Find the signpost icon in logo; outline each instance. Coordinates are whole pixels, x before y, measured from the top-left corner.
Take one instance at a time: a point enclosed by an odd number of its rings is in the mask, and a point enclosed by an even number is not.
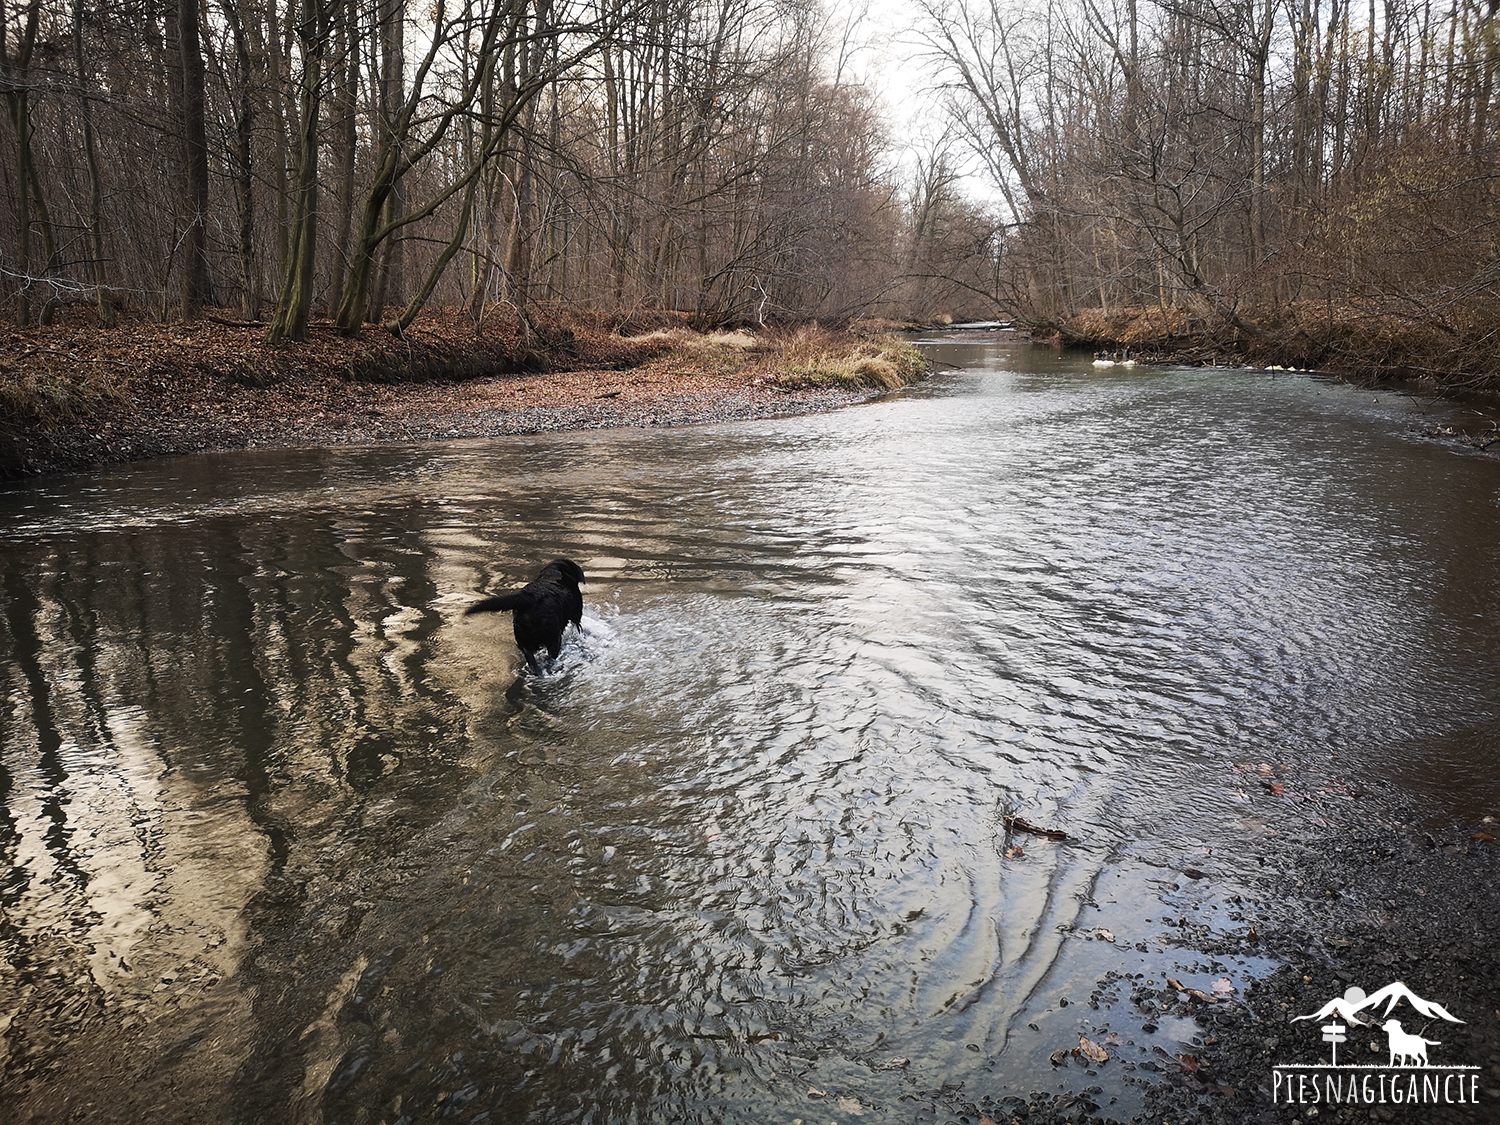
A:
[[[1337,1067],[1337,1044],[1347,1041],[1344,1033],[1347,1029],[1344,1024],[1335,1021],[1322,1027],[1323,1041],[1332,1044],[1332,1064]]]

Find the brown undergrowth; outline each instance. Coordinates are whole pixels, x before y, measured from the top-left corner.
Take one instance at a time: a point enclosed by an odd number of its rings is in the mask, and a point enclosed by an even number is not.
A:
[[[1389,309],[1307,302],[1262,311],[1242,310],[1238,315],[1243,327],[1228,324],[1222,316],[1180,309],[1138,308],[1083,311],[1054,326],[1064,343],[1105,353],[1129,353],[1134,359],[1208,363],[1223,362],[1320,370],[1353,380],[1418,379],[1450,391],[1500,391],[1500,325],[1487,319],[1454,323],[1407,315]]]
[[[410,439],[446,433],[445,411],[477,432],[517,432],[518,427],[572,428],[604,424],[662,424],[662,419],[702,419],[715,395],[734,393],[743,412],[772,409],[746,399],[895,388],[921,376],[925,368],[915,348],[888,335],[817,327],[700,333],[688,329],[685,316],[668,312],[598,314],[553,308],[522,322],[514,313],[491,313],[478,325],[460,312],[429,313],[399,338],[374,327],[353,340],[315,322],[305,343],[267,345],[263,327],[222,315],[189,325],[133,324],[107,330],[68,324],[22,330],[0,326],[0,477],[207,448],[232,448],[275,440],[282,444]],[[630,404],[635,413],[608,410]],[[616,372],[636,373],[623,383]]]

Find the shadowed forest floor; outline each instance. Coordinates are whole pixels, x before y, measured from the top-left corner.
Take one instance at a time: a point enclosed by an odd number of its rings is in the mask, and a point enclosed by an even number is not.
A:
[[[304,344],[265,344],[262,327],[219,319],[188,325],[145,324],[106,330],[69,326],[0,330],[0,479],[204,450],[413,441],[590,428],[700,423],[819,410],[849,403],[920,379],[926,368],[915,348],[880,331],[878,326],[837,333],[810,326],[788,331],[696,333],[670,315],[619,323],[535,323],[525,331],[517,320],[494,317],[478,328],[459,315],[427,316],[400,338],[372,328],[359,340],[337,336],[328,325],[315,325]]]

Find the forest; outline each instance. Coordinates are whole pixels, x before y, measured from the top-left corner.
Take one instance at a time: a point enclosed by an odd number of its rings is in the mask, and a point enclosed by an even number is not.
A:
[[[816,0],[434,0],[7,0],[0,29],[5,118],[0,273],[6,312],[17,327],[85,314],[106,328],[122,316],[177,322],[215,315],[264,326],[267,340],[302,339],[315,319],[348,337],[377,324],[400,334],[426,308],[462,310],[478,321],[491,309],[670,310],[705,326],[1001,315],[1073,342],[1154,352],[1208,346],[1298,365],[1336,364],[1482,384],[1498,370],[1497,0],[916,0],[898,7],[908,27],[878,29],[866,9],[826,8]],[[923,128],[898,130],[859,62],[881,30],[923,74]]]
[[[89,4],[33,0],[7,8],[4,79],[14,164],[6,174],[5,278],[17,320],[46,319],[56,305],[89,300],[105,325],[124,304],[164,318],[193,318],[216,306],[267,323],[271,339],[302,337],[315,311],[349,334],[376,320],[401,330],[429,303],[481,312],[489,304],[676,309],[707,323],[814,317],[838,319],[903,299],[896,291],[900,204],[886,168],[887,141],[873,94],[840,73],[841,26],[811,2],[767,6],[739,0],[507,0],[414,6],[403,0],[234,0]]]
[[[1169,339],[1232,339],[1238,350],[1289,364],[1336,366],[1492,385],[1500,368],[1500,251],[1497,197],[1497,2],[1410,0],[1261,0],[1257,2],[1086,0],[1067,6],[922,0],[928,35],[945,77],[953,148],[982,159],[1003,194],[1004,253],[994,299],[1035,321],[1071,326],[1076,339],[1136,340],[1147,349]]]

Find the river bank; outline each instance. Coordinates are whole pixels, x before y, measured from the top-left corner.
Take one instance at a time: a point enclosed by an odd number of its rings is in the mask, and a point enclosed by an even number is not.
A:
[[[1491,324],[1454,325],[1394,316],[1390,312],[1304,302],[1261,313],[1249,310],[1221,315],[1178,308],[1124,308],[1078,312],[1036,329],[1037,339],[1050,337],[1072,348],[1094,351],[1106,358],[1190,364],[1208,364],[1320,371],[1350,382],[1367,383],[1390,381],[1414,383],[1446,395],[1500,395],[1500,353]]]
[[[136,324],[108,330],[71,325],[0,331],[0,480],[191,452],[244,448],[377,444],[595,428],[696,424],[834,409],[904,385],[926,373],[916,349],[891,333],[918,326],[873,322],[839,334],[811,326],[789,331],[700,333],[687,330],[684,317],[659,313],[591,317],[557,312],[524,329],[514,316],[492,315],[478,328],[460,314],[437,311],[399,337],[374,329],[352,341],[315,322],[307,342],[274,346],[263,342],[263,326],[216,317],[190,325]],[[1346,325],[1344,344],[1324,345],[1300,327],[1253,336],[1176,311],[1119,310],[1083,313],[1032,334],[1007,329],[1007,338],[1058,343],[1113,359],[1150,363],[1242,365],[1320,371],[1346,381],[1399,384],[1479,402],[1487,416],[1500,393],[1500,374],[1421,367],[1411,333],[1361,351]],[[1500,427],[1491,424],[1430,434],[1485,451],[1500,450]]]
[[[62,326],[0,333],[0,480],[190,452],[244,448],[375,444],[593,428],[704,423],[828,409],[862,400],[921,378],[926,369],[916,349],[873,326],[835,333],[811,326],[789,331],[694,333],[670,315],[623,322],[560,320],[527,329],[496,316],[478,328],[456,315],[427,316],[401,338],[373,330],[360,340],[339,337],[326,325],[315,325],[305,344],[266,345],[260,327],[218,320],[189,325],[137,325],[108,330]]]
[[[1277,1122],[1295,1116],[1344,1123],[1371,1121],[1475,1125],[1496,1120],[1500,1099],[1500,963],[1488,923],[1500,910],[1500,861],[1494,818],[1467,826],[1425,827],[1410,810],[1404,819],[1350,817],[1298,838],[1299,859],[1266,883],[1282,914],[1257,942],[1285,963],[1230,1001],[1204,1004],[1171,988],[1153,998],[1194,1018],[1202,1028],[1202,1047],[1161,1060],[1166,1083],[1153,1091],[1148,1103],[1165,1119],[1228,1125]],[[1330,1061],[1320,1028],[1339,1017],[1305,1018],[1354,987],[1371,996],[1395,982],[1444,1008],[1461,1023],[1422,1014],[1408,1004],[1364,1010],[1339,1049],[1339,1065],[1382,1069],[1342,1073],[1343,1101],[1333,1104],[1306,1080],[1318,1074],[1309,1065]],[[1411,1078],[1423,1070],[1388,1068],[1390,1040],[1382,1025],[1388,1015],[1404,1021],[1404,1031],[1429,1039],[1432,1066],[1472,1068],[1438,1071],[1439,1077],[1463,1077],[1461,1094],[1450,1079],[1448,1090],[1421,1102],[1409,1096]],[[1361,1080],[1357,1096],[1352,1090],[1355,1072]]]
[[[1428,327],[1403,327],[1346,312],[1342,317],[1313,324],[1294,315],[1234,326],[1214,317],[1192,315],[1181,309],[1119,309],[1111,311],[1091,310],[1034,329],[1030,339],[1093,354],[1100,365],[1122,364],[1245,367],[1325,375],[1353,385],[1381,387],[1458,402],[1474,409],[1472,424],[1436,426],[1425,435],[1492,455],[1500,453],[1500,361],[1485,331],[1446,335]]]

